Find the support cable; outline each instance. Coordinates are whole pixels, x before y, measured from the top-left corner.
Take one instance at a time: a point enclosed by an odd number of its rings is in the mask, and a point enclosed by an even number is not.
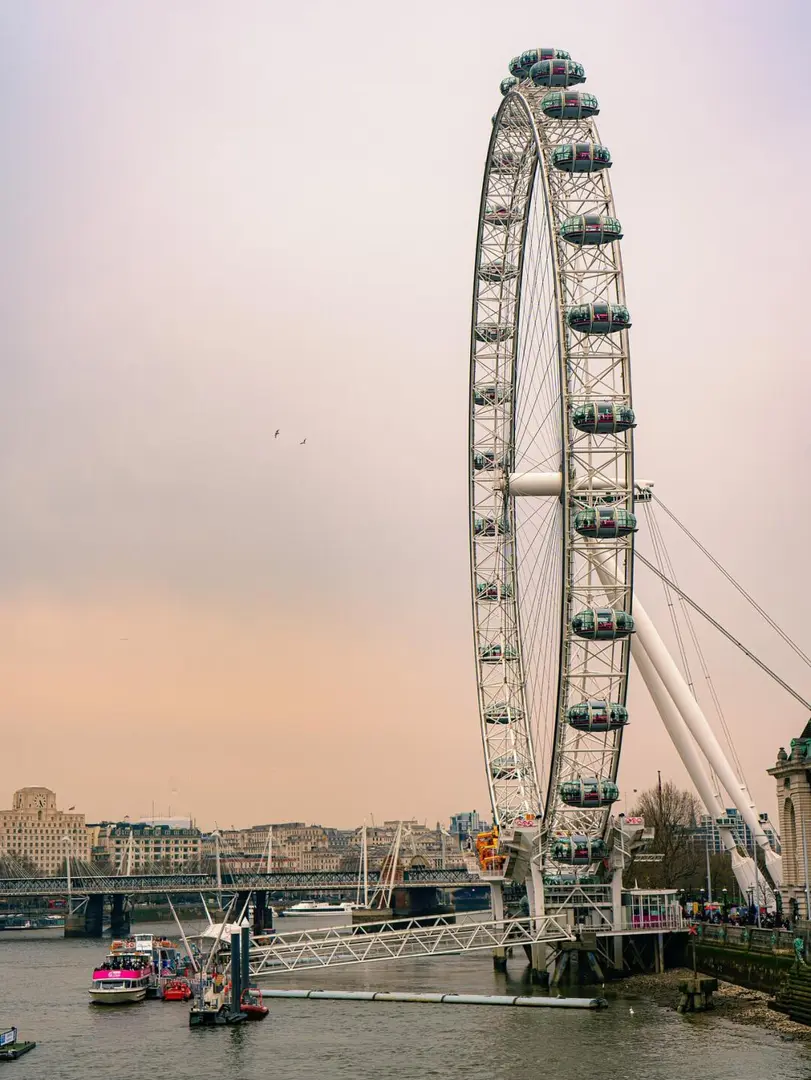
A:
[[[665,512],[685,534],[748,602],[768,624],[807,666],[811,667],[811,659],[768,614],[745,589],[722,565],[663,502],[660,498],[653,494],[653,499],[660,505]]]
[[[664,575],[669,571],[671,576],[675,581],[676,577],[666,551],[663,538],[659,529],[658,523],[650,511],[648,504],[645,504],[646,514],[650,528],[649,533],[660,575],[672,625],[675,633],[680,658],[688,686],[692,695],[696,697],[695,687],[671,591],[666,583]]]
[[[634,556],[663,580],[696,611],[724,636],[767,674],[791,696],[804,707],[807,711],[811,712],[811,702],[805,699],[761,660],[705,610],[701,607],[672,581],[664,575],[647,559],[637,551]]]
[[[742,782],[748,787],[741,763],[708,665],[685,600],[680,596],[680,604],[692,643],[698,659],[702,674],[706,682],[715,711],[721,726],[737,772]],[[658,520],[652,505],[646,508],[652,533],[658,536],[659,543],[664,554],[664,567],[659,563],[660,568],[667,572],[678,588],[679,583]],[[690,683],[693,696],[696,696],[692,683]],[[718,786],[717,777],[713,777],[717,786]]]

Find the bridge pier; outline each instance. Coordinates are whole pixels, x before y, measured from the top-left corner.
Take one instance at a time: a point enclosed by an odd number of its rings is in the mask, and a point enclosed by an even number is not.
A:
[[[436,888],[409,888],[405,886],[398,886],[393,890],[391,904],[393,916],[397,918],[414,918],[434,915],[444,917],[443,921],[448,922],[456,921],[452,907],[441,902],[441,891]]]
[[[111,918],[110,927],[113,938],[127,937],[130,932],[130,911],[125,908],[125,897],[120,894],[114,894],[111,898]]]
[[[65,914],[64,937],[84,937],[101,938],[103,930],[104,894],[91,894],[88,898],[83,911]]]
[[[254,897],[253,920],[253,935],[260,935],[273,928],[273,913],[272,908],[268,906],[267,901],[268,893],[264,890],[254,890]]]

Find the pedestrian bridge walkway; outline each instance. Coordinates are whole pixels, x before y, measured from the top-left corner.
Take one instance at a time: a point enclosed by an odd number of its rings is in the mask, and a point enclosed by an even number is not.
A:
[[[585,932],[601,937],[687,931],[680,914],[673,914],[653,925],[634,925],[632,919],[616,927],[607,920],[587,927],[573,925],[567,913],[550,914],[538,919],[524,918],[496,920],[482,918],[480,913],[456,916],[456,922],[443,922],[437,916],[375,924],[373,933],[369,925],[332,927],[279,935],[268,942],[261,937],[251,946],[251,970],[253,977],[262,978],[285,972],[462,953],[527,945],[574,942]]]

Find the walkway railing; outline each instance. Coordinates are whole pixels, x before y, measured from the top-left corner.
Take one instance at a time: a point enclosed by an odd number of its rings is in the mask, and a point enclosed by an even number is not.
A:
[[[712,924],[700,922],[696,924],[699,941],[722,944],[753,952],[794,955],[794,941],[797,934],[789,930],[770,928],[758,928],[754,926],[738,926],[730,924]]]
[[[66,877],[41,877],[0,879],[0,896],[18,897],[55,896],[74,894],[150,894],[211,892],[218,889],[219,884],[214,873],[178,873],[171,874],[114,875],[110,874],[73,875],[70,886]],[[344,872],[310,872],[276,871],[268,874],[223,872],[221,882],[225,889],[289,892],[299,891],[354,892],[357,888],[357,874]],[[481,885],[481,880],[462,869],[451,870],[419,869],[404,871],[402,880],[395,883],[410,888],[454,888]],[[379,880],[379,871],[369,871],[369,884],[374,887]]]
[[[289,971],[458,953],[534,943],[542,940],[550,942],[576,939],[575,930],[559,917],[546,916],[534,925],[531,919],[496,921],[476,920],[475,916],[457,916],[454,923],[441,922],[441,916],[354,927],[335,927],[277,936],[270,944],[252,947],[251,970],[256,978]]]
[[[281,972],[486,950],[541,943],[552,944],[577,940],[581,933],[590,933],[602,938],[620,934],[646,934],[685,930],[687,925],[675,914],[650,926],[623,925],[617,928],[606,922],[598,926],[574,926],[568,914],[550,914],[536,921],[528,918],[492,920],[472,914],[456,916],[456,922],[447,922],[436,916],[369,925],[333,927],[279,935],[270,942],[252,945],[251,971],[257,977],[267,977]]]

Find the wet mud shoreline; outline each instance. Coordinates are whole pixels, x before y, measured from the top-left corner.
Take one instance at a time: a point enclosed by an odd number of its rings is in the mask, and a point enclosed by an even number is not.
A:
[[[703,1015],[710,1017],[715,1015],[738,1024],[761,1027],[787,1040],[803,1041],[811,1044],[811,1027],[794,1022],[785,1015],[767,1008],[771,996],[766,993],[741,987],[719,980],[719,989],[713,996],[714,1010]],[[623,996],[632,995],[651,1000],[659,1006],[675,1010],[679,999],[679,983],[692,976],[692,971],[687,969],[674,969],[661,974],[632,976],[615,985],[617,992]]]

